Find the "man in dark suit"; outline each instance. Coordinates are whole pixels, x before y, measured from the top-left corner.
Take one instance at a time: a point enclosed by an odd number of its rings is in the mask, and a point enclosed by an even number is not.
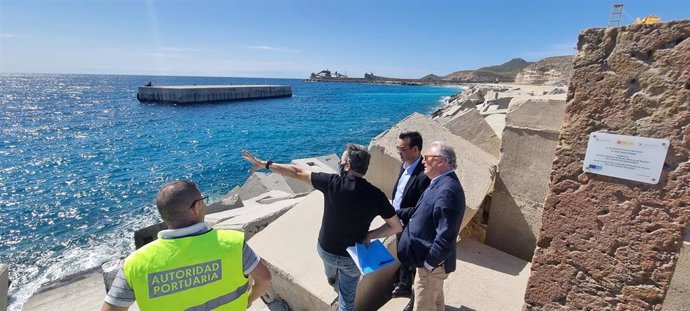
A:
[[[424,166],[421,162],[421,153],[423,149],[423,140],[421,135],[417,132],[401,132],[396,142],[396,148],[402,162],[401,168],[394,186],[392,195],[393,201],[393,206],[397,214],[401,219],[404,227],[406,226],[410,218],[421,195],[430,183],[430,179],[424,174]],[[395,286],[391,294],[393,298],[400,297],[411,297],[412,286],[414,278],[415,268],[404,265],[401,265],[397,273],[396,282]],[[397,234],[397,240],[400,241],[400,234]]]
[[[445,310],[445,304],[443,290],[443,284],[449,273],[453,272],[456,267],[456,242],[465,208],[465,198],[463,190],[458,178],[454,171],[457,167],[455,153],[452,147],[444,142],[433,142],[423,158],[426,175],[431,179],[431,183],[416,205],[416,209],[404,229],[398,245],[398,257],[403,264],[417,268],[413,287],[415,300],[414,307],[415,311]]]

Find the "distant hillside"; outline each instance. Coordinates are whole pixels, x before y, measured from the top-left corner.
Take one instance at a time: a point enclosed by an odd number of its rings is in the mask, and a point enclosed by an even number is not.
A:
[[[444,78],[443,77],[435,75],[436,74],[430,74],[425,76],[421,78],[420,79],[420,80],[431,81],[440,81]]]
[[[520,58],[515,58],[503,64],[495,66],[483,67],[478,69],[478,71],[484,71],[507,77],[514,79],[517,74],[523,69],[528,66],[532,63]]]
[[[514,81],[517,74],[523,69],[532,63],[526,61],[520,58],[515,58],[503,64],[494,66],[483,67],[476,70],[468,70],[456,71],[442,78],[444,80],[448,81],[469,82],[493,82],[497,81],[502,82],[510,82]]]
[[[515,82],[523,84],[552,85],[564,85],[569,83],[573,70],[573,62],[575,56],[571,55],[566,56],[562,56],[548,57],[543,59],[524,68],[516,77]]]

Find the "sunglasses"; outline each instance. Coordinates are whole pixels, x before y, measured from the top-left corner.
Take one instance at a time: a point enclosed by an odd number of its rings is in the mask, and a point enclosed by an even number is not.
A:
[[[204,203],[208,203],[208,198],[210,197],[206,196],[205,196],[199,199],[194,200],[190,206],[190,209],[194,207],[194,206],[198,201],[202,201],[203,199]]]
[[[424,159],[424,160],[428,161],[430,158],[434,158],[438,157],[445,158],[444,156],[440,155],[423,155]]]

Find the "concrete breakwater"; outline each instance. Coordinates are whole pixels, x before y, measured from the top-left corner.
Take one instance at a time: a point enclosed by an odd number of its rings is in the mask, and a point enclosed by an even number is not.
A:
[[[222,101],[245,100],[292,96],[292,91],[290,86],[280,85],[182,85],[178,86],[142,86],[138,88],[137,99],[142,102],[150,102],[173,103],[179,104],[188,103],[213,102]]]
[[[690,110],[688,104],[690,85],[667,77],[690,77],[690,21],[590,30],[581,34],[570,89],[541,86],[509,85],[477,85],[452,98],[432,116],[413,114],[371,140],[369,147],[372,155],[367,180],[390,195],[400,164],[394,144],[399,131],[418,130],[427,142],[443,139],[455,148],[458,158],[457,173],[465,189],[467,206],[457,243],[457,270],[449,276],[445,284],[446,308],[452,310],[560,310],[564,309],[687,310],[688,302],[690,259],[690,213],[687,201],[690,177]],[[224,199],[210,206],[207,221],[215,227],[244,230],[253,249],[265,260],[273,276],[273,284],[261,300],[270,306],[257,304],[249,310],[328,310],[337,297],[326,281],[315,246],[323,205],[323,195],[295,181],[275,174],[253,173],[244,185],[231,190]],[[644,184],[626,179],[585,172],[582,167],[590,133],[603,130],[624,135],[667,138],[671,145],[658,184]],[[38,293],[26,304],[25,310],[97,309],[106,290],[89,282],[103,277],[100,271],[91,272],[76,281]],[[407,299],[389,299],[395,265],[364,277],[358,286],[355,310],[401,310]],[[335,172],[336,155],[292,161],[314,171]],[[71,302],[91,300],[94,304],[87,308]],[[394,239],[388,238],[384,242],[395,255]],[[146,238],[156,231],[155,225],[151,232],[138,233]],[[89,288],[98,288],[99,294],[90,293]],[[374,227],[383,222],[376,218]]]
[[[323,198],[319,193],[302,183],[279,175],[259,172],[252,174],[242,186],[231,190],[223,199],[208,206],[206,221],[215,228],[242,230],[252,246],[268,264],[274,277],[273,286],[262,302],[257,302],[252,310],[263,310],[285,306],[293,310],[326,310],[336,297],[322,276],[320,259],[313,249],[320,223]],[[489,170],[497,161],[497,147],[488,148],[479,142],[493,139],[495,145],[500,143],[497,132],[484,120],[486,116],[506,113],[507,108],[483,97],[500,98],[500,103],[519,97],[531,97],[536,93],[552,92],[553,87],[522,89],[518,87],[485,85],[472,87],[446,101],[441,109],[432,116],[413,114],[371,141],[372,161],[367,179],[389,194],[401,161],[395,153],[395,140],[399,131],[407,129],[420,131],[426,141],[447,140],[458,150],[464,150],[459,156],[461,179],[466,186],[468,207],[463,223],[464,235],[472,235],[478,225],[472,223],[493,183]],[[115,261],[44,285],[24,306],[24,310],[39,310],[54,309],[59,305],[70,306],[70,310],[84,310],[98,308],[107,289],[102,279],[112,277],[113,268],[120,264]],[[504,276],[500,272],[485,270],[471,272],[471,276],[463,275],[451,284],[457,287],[461,278],[494,278],[496,294],[509,292],[502,301],[486,306],[495,307],[517,306],[523,294],[520,289],[527,281],[526,274],[530,265],[523,260],[490,248],[473,237],[458,245],[466,255],[464,266],[471,260],[489,261],[510,271],[521,271],[518,276]],[[387,301],[385,292],[392,281],[393,268],[365,278],[358,289],[358,310],[396,309],[385,303],[396,305],[397,300]],[[315,171],[337,173],[339,160],[336,154],[314,158],[296,159],[293,163]],[[135,246],[139,246],[156,238],[156,233],[165,227],[160,223],[135,232]],[[474,124],[484,130],[483,135],[468,136],[475,131],[453,124]],[[471,301],[459,300],[454,297],[447,302],[452,305],[469,304],[482,299],[475,297]],[[390,239],[385,242],[390,248],[394,245]]]

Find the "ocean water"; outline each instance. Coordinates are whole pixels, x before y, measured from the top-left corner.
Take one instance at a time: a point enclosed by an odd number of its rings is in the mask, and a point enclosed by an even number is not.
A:
[[[110,259],[125,256],[133,250],[133,231],[159,221],[153,202],[157,191],[165,182],[181,178],[192,179],[211,200],[218,200],[233,187],[241,185],[248,176],[249,165],[241,158],[241,149],[246,148],[262,158],[282,162],[294,159],[342,152],[345,143],[352,142],[367,145],[372,138],[413,112],[429,113],[440,104],[441,99],[459,92],[459,88],[445,87],[328,83],[310,83],[299,80],[267,79],[93,75],[1,74],[0,79],[0,263],[11,264],[11,309],[16,309],[44,282],[98,265]],[[188,105],[142,104],[136,100],[137,87],[149,81],[158,84],[284,84],[292,86],[293,96],[289,98]]]

